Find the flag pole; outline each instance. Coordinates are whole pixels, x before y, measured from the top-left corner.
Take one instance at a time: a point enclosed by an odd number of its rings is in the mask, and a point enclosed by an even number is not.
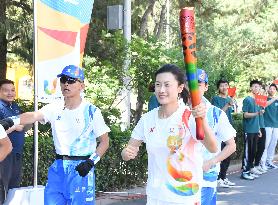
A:
[[[123,81],[124,79],[124,89],[125,103],[125,107],[126,109],[124,123],[125,121],[125,129],[127,129],[130,127],[131,107],[131,88],[130,83],[131,79],[129,75],[129,68],[131,60],[130,57],[130,52],[129,45],[131,41],[131,0],[124,0],[124,14],[123,12],[124,18],[124,24],[123,29],[124,37],[126,40],[126,56],[124,62],[124,69],[125,75]]]
[[[33,0],[33,12],[34,10],[33,17],[33,25],[34,29],[33,36],[34,41],[33,42],[33,66],[34,86],[34,111],[37,111],[38,109],[38,81],[37,83],[38,77],[38,73],[36,69],[37,61],[37,54],[36,54],[38,46],[37,43],[37,0]],[[38,168],[38,122],[35,122],[34,125],[34,133],[33,131],[34,137],[34,157],[33,184],[34,187],[37,187],[38,183],[37,182],[38,174],[37,176]]]

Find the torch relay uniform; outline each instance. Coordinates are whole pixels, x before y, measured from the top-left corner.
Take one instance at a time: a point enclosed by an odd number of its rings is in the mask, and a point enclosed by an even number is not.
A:
[[[202,181],[202,164],[203,162],[201,152],[202,145],[196,138],[196,126],[194,117],[192,116],[188,106],[186,106],[181,102],[178,109],[169,117],[165,119],[160,119],[158,114],[159,108],[155,108],[149,112],[143,115],[133,131],[131,137],[137,140],[145,142],[148,155],[148,178],[146,191],[147,195],[147,205],[179,204],[194,205],[200,204]]]
[[[105,123],[102,115],[100,109],[92,104],[82,100],[81,104],[76,109],[70,110],[64,107],[64,102],[49,104],[43,107],[40,111],[44,117],[43,123],[49,122],[51,125],[54,144],[56,152],[56,159],[49,169],[48,174],[48,180],[45,189],[44,197],[45,197],[44,205],[63,205],[67,204],[78,205],[95,204],[95,179],[94,168],[85,177],[81,177],[75,169],[78,164],[87,159],[96,151],[96,138],[110,131],[109,127]]]
[[[218,149],[218,153],[210,153],[203,145],[203,157],[204,161],[209,160],[213,158],[221,152],[221,143],[229,140],[236,136],[236,132],[230,123],[228,118],[225,112],[219,108],[215,106],[211,105],[209,101],[203,97],[203,98],[208,108],[207,116],[207,120],[209,125],[213,130],[216,137]],[[206,172],[203,173],[203,179],[202,196],[201,205],[216,205],[216,194],[217,180],[220,169],[220,163],[218,163],[212,167]]]

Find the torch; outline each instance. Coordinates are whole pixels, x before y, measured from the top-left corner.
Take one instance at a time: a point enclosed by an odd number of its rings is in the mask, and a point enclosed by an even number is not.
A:
[[[192,107],[199,105],[201,101],[201,97],[199,93],[198,84],[197,69],[196,46],[195,20],[194,19],[194,8],[192,7],[185,7],[187,8],[183,8],[180,12],[180,29],[182,41],[183,52],[186,71],[186,72],[188,83],[190,94],[191,95]],[[196,124],[196,136],[198,140],[203,140],[204,138],[204,132],[202,124],[202,118],[195,118]]]

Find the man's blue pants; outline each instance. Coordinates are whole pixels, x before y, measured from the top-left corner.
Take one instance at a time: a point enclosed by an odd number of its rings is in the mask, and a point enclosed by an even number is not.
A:
[[[44,195],[44,204],[47,205],[95,205],[95,180],[94,169],[91,170],[87,176],[81,177],[75,169],[76,166],[84,160],[64,160],[58,159],[60,160],[55,160],[51,166],[48,171],[48,180],[45,188]]]

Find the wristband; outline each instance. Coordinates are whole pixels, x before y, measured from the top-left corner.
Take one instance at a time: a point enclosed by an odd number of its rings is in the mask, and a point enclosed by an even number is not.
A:
[[[13,120],[14,124],[15,125],[19,125],[20,123],[20,117],[18,116],[10,116],[12,117],[8,117]]]
[[[88,158],[90,159],[95,163],[93,164],[97,164],[97,163],[100,159],[99,155],[95,152]]]

